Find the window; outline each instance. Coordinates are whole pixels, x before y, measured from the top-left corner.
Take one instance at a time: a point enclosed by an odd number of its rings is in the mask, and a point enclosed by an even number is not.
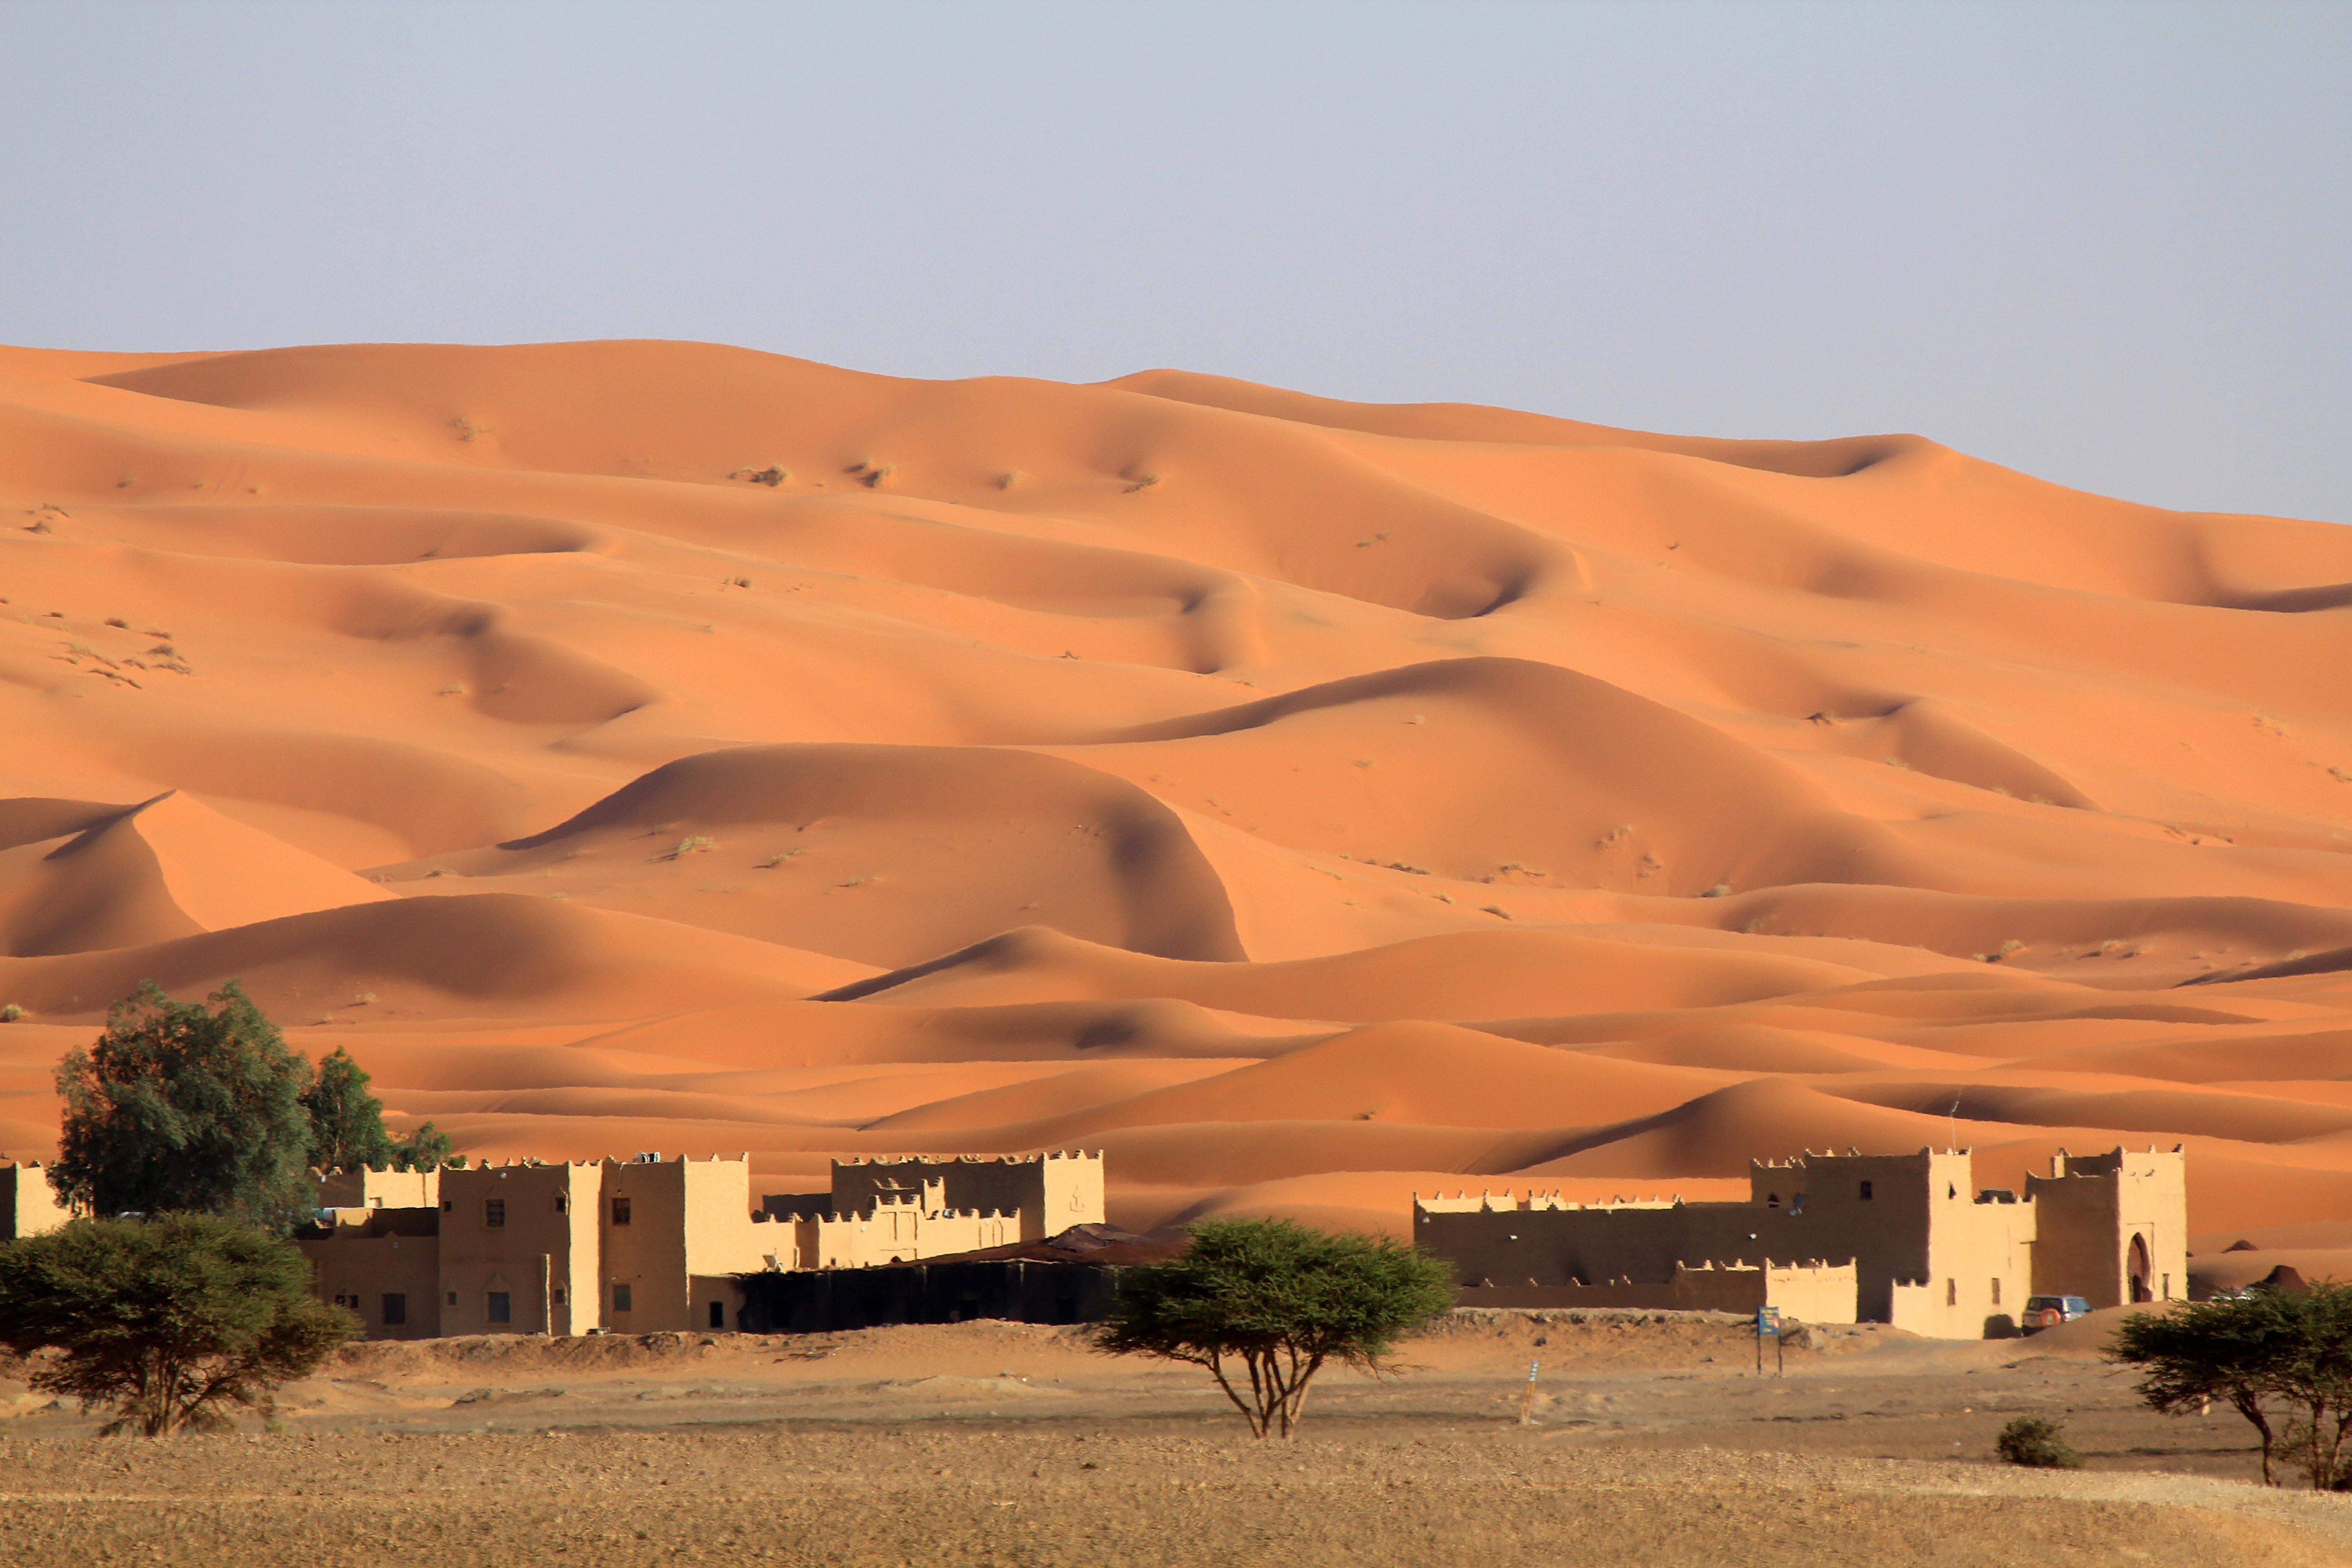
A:
[[[1780,1196],[1776,1193],[1768,1194],[1767,1207],[1772,1209],[1778,1209],[1780,1205]]]
[[[1859,1196],[1862,1201],[1872,1201],[1874,1197],[1874,1185],[1872,1181],[1864,1180],[1860,1183],[1859,1189]]]
[[[562,1308],[567,1304],[566,1288],[560,1286],[552,1287],[551,1297],[551,1305]]]
[[[445,1197],[442,1201],[440,1206],[444,1212],[454,1212],[454,1199]]]
[[[387,1293],[382,1297],[381,1321],[387,1326],[402,1326],[406,1322],[405,1293]]]
[[[2000,1306],[2002,1301],[2001,1289],[2001,1282],[2000,1279],[1996,1278],[1990,1281],[1990,1304],[1996,1307]]]
[[[723,1303],[714,1300],[709,1305],[709,1326],[713,1330],[722,1330],[725,1326],[725,1315]]]
[[[1958,1194],[1956,1185],[1948,1182],[1948,1200],[1957,1198]]]
[[[554,1197],[554,1209],[559,1214],[568,1213],[568,1194],[559,1191]]]
[[[626,1313],[632,1310],[632,1287],[626,1283],[615,1283],[613,1287],[613,1310],[617,1313]]]
[[[452,1290],[446,1293],[446,1306],[453,1308],[457,1307],[458,1303],[458,1297],[456,1291]]]
[[[511,1320],[511,1298],[509,1292],[495,1291],[488,1293],[488,1321],[496,1324],[510,1323]]]
[[[505,1201],[501,1198],[486,1199],[485,1209],[485,1224],[488,1228],[502,1228],[505,1224]]]
[[[1948,1308],[1957,1305],[1957,1280],[1953,1279],[1948,1279],[1947,1285],[1947,1304]]]
[[[616,1196],[612,1201],[612,1224],[615,1226],[625,1226],[631,1224],[631,1199],[626,1196]]]

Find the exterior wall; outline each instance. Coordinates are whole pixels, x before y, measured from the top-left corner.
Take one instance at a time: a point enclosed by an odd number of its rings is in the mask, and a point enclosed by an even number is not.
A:
[[[1465,1288],[1459,1304],[1465,1307],[1620,1309],[1686,1311],[1715,1310],[1750,1315],[1766,1304],[1778,1309],[1784,1319],[1796,1322],[1848,1323],[1855,1321],[1855,1275],[1852,1265],[1767,1265],[1675,1267],[1671,1279],[1656,1282],[1622,1279],[1588,1285]]]
[[[572,1334],[599,1324],[595,1292],[601,1248],[597,1222],[598,1165],[517,1163],[446,1171],[441,1182],[440,1274],[442,1333],[447,1334],[536,1333]],[[509,1321],[493,1323],[488,1313],[493,1292],[509,1297]],[[503,1205],[503,1225],[488,1224],[488,1205],[494,1200]]]
[[[361,1317],[366,1338],[408,1340],[437,1337],[442,1331],[437,1207],[346,1207],[328,1210],[315,1234],[297,1235],[297,1245],[313,1266],[313,1293],[319,1300],[349,1308]],[[385,1296],[397,1295],[404,1301],[404,1323],[388,1323]]]
[[[1023,1215],[970,1211],[926,1212],[913,1203],[878,1203],[868,1213],[793,1216],[783,1222],[796,1236],[790,1260],[778,1250],[779,1267],[806,1270],[856,1268],[912,1262],[1012,1244],[1021,1238]]]
[[[2052,1177],[2029,1177],[2028,1191],[2042,1216],[2032,1289],[2036,1294],[2081,1294],[2094,1309],[2124,1304],[2133,1300],[2129,1269],[2132,1238],[2140,1237],[2147,1251],[2147,1295],[2155,1300],[2187,1297],[2185,1158],[2180,1151],[2135,1152],[2120,1149],[2106,1154],[2074,1157],[2062,1151],[2054,1159]]]
[[[979,1211],[1022,1215],[1022,1240],[1037,1240],[1079,1225],[1105,1223],[1104,1179],[1100,1152],[1056,1152],[1027,1156],[964,1156],[944,1159],[912,1156],[835,1161],[833,1167],[832,1209],[842,1215],[864,1212],[887,1197],[919,1194],[922,1205],[935,1210]],[[944,1184],[935,1194],[924,1184],[936,1180]]]
[[[439,1172],[404,1172],[363,1167],[355,1171],[312,1172],[317,1189],[317,1206],[322,1208],[437,1208],[439,1202]]]
[[[686,1162],[602,1161],[603,1187],[598,1213],[603,1249],[600,1297],[604,1324],[617,1333],[684,1331],[698,1326],[692,1321],[687,1234]],[[614,1285],[628,1285],[631,1306],[626,1312],[617,1309]],[[616,1199],[628,1202],[629,1223],[614,1224]]]
[[[685,1241],[689,1327],[704,1331],[737,1326],[743,1295],[733,1276],[763,1268],[775,1247],[765,1238],[770,1226],[753,1225],[748,1155],[731,1161],[680,1162],[680,1174],[685,1194]]]
[[[62,1227],[72,1216],[70,1211],[59,1202],[47,1179],[47,1168],[37,1162],[21,1164],[0,1164],[0,1240],[17,1239],[43,1234]]]
[[[1466,1288],[1526,1291],[1601,1286],[1664,1289],[1685,1265],[1737,1268],[1786,1258],[1852,1264],[1857,1285],[1856,1316],[1937,1337],[1974,1338],[2011,1334],[2026,1296],[2035,1293],[2081,1293],[2097,1307],[2129,1300],[2133,1238],[2144,1244],[2147,1295],[2156,1299],[2186,1294],[2185,1165],[2179,1152],[2057,1159],[2051,1178],[2030,1178],[2026,1198],[1975,1191],[1969,1153],[1924,1151],[1906,1156],[1816,1155],[1753,1168],[1747,1203],[1570,1205],[1550,1195],[1415,1199],[1415,1243],[1455,1262]]]

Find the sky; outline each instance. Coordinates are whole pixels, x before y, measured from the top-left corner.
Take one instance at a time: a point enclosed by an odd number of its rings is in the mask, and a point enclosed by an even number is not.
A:
[[[1097,378],[1171,365],[1370,401],[1473,401],[1680,434],[1799,437],[1908,430],[2055,481],[2165,507],[2352,519],[2352,2],[1805,3],[1541,0],[783,4],[304,0],[295,4],[5,0],[0,48],[11,92],[0,135],[0,342],[103,350],[222,350],[320,342],[688,338],[724,342],[898,375]]]

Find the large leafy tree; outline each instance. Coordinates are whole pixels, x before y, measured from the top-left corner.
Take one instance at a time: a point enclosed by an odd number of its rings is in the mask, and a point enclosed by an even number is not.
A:
[[[1258,1437],[1291,1436],[1301,1416],[1310,1380],[1331,1362],[1378,1373],[1395,1370],[1387,1360],[1397,1341],[1452,1308],[1457,1296],[1449,1266],[1390,1238],[1325,1233],[1280,1220],[1225,1220],[1194,1226],[1187,1251],[1173,1260],[1129,1271],[1096,1342],[1114,1353],[1140,1353],[1207,1368]]]
[[[0,1343],[20,1355],[47,1349],[62,1354],[34,1364],[33,1386],[116,1412],[108,1433],[129,1429],[149,1436],[226,1427],[233,1407],[270,1413],[276,1386],[313,1371],[335,1348],[361,1331],[355,1317],[312,1298],[310,1266],[292,1243],[230,1220],[177,1213],[156,1219],[79,1219],[54,1232],[0,1246]]]
[[[70,1052],[60,1063],[56,1080],[65,1106],[59,1152],[50,1178],[62,1198],[94,1215],[211,1213],[279,1230],[312,1203],[307,1178],[313,1122],[301,1100],[313,1077],[309,1064],[287,1047],[278,1031],[232,980],[205,1004],[174,1002],[151,981],[110,1008],[105,1031],[90,1050]]]
[[[406,1139],[394,1139],[383,1125],[382,1103],[369,1091],[370,1075],[341,1047],[318,1064],[316,1079],[301,1098],[311,1121],[310,1163],[322,1170],[352,1170],[363,1166],[405,1170],[432,1170],[450,1160],[451,1142],[428,1121]]]

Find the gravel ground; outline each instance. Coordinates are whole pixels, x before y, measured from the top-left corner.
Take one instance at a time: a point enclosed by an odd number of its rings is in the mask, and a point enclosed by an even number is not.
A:
[[[1622,1454],[1570,1449],[1514,1427],[1442,1428],[1406,1435],[1348,1424],[1286,1447],[1252,1445],[1236,1436],[1005,1427],[812,1428],[808,1426],[398,1435],[344,1432],[139,1443],[73,1437],[10,1442],[0,1492],[0,1561],[27,1568],[117,1563],[382,1568],[446,1564],[743,1563],[1026,1568],[1287,1564],[1669,1565],[1778,1564],[2311,1564],[2352,1563],[2340,1500],[2128,1476],[2019,1476],[1933,1462],[1861,1461],[1713,1452]]]

